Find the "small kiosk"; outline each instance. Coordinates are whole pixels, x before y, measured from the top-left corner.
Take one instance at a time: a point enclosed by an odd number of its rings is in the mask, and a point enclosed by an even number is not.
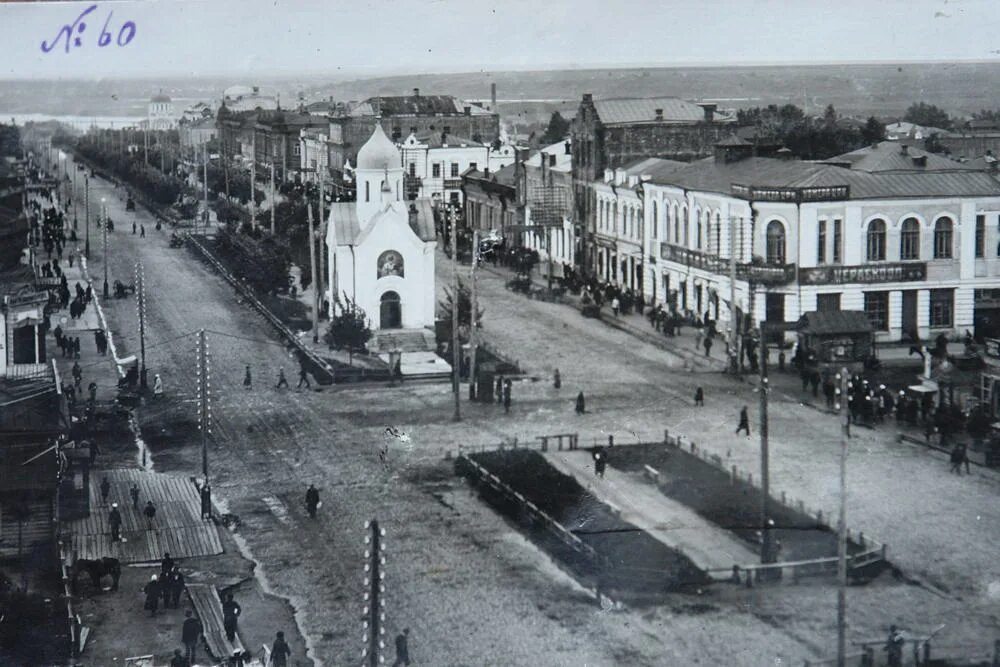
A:
[[[868,317],[863,311],[838,311],[813,311],[803,314],[794,328],[798,338],[798,355],[808,366],[820,371],[827,370],[839,371],[845,367],[852,373],[861,371],[866,363],[874,356],[874,330]]]

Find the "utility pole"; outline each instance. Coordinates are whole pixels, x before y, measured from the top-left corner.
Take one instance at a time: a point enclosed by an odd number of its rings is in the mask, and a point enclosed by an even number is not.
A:
[[[843,420],[840,448],[840,506],[838,524],[838,560],[837,573],[838,577],[837,634],[837,667],[846,667],[846,603],[847,569],[846,489],[846,465],[848,450],[848,441],[850,437],[850,414],[847,408],[848,372],[846,367],[836,376],[838,400],[837,409],[842,412]]]
[[[257,228],[256,213],[255,190],[256,160],[256,129],[254,126],[252,138],[252,155],[250,181],[250,201],[251,227],[255,232]]]
[[[325,266],[327,253],[326,240],[326,231],[327,219],[325,211],[325,198],[322,175],[320,171],[319,178],[319,213],[318,246],[319,264],[317,289],[319,296],[320,305],[325,314],[326,310],[324,297],[327,275]]]
[[[135,269],[138,319],[140,340],[140,387],[145,390],[147,387],[147,374],[145,344],[145,309],[144,286],[144,274],[143,267],[141,262],[136,262]]]
[[[457,251],[458,216],[454,206],[449,205],[448,216],[451,226],[451,249],[454,271],[454,283],[452,303],[452,330],[453,366],[454,421],[461,421],[460,398],[461,349],[459,335],[460,285],[459,278],[459,260]]]
[[[377,520],[366,522],[365,528],[371,533],[366,536],[365,565],[366,574],[365,578],[364,645],[362,653],[365,667],[379,667],[386,664],[381,654],[385,646],[383,639],[384,634],[385,610],[384,539],[385,531],[379,527]]]
[[[85,257],[89,262],[90,256],[89,222],[90,215],[89,188],[89,176],[85,173],[84,180],[85,178],[85,223],[86,227],[85,236]]]
[[[313,343],[319,343],[319,305],[317,277],[316,252],[313,217],[312,212],[311,202],[307,202],[308,235],[309,243],[312,285],[313,289]]]
[[[107,300],[109,297],[108,268],[108,239],[107,235],[108,231],[108,219],[105,198],[102,197],[101,201],[102,209],[102,216],[103,222],[102,226],[103,236],[103,296]]]
[[[72,188],[73,218],[73,227],[74,231],[78,229],[77,206],[77,177],[76,175],[78,171],[77,164],[74,159],[73,183]]]
[[[148,150],[149,146],[148,137],[148,122],[143,124],[144,151],[144,162],[147,167],[148,165]]]
[[[477,314],[478,310],[477,287],[477,270],[479,258],[479,229],[473,231],[471,279],[471,316],[470,339],[470,369],[469,373],[470,393],[470,399],[475,399],[478,388],[476,373],[477,341]]]
[[[206,484],[208,483],[208,457],[207,448],[208,436],[211,431],[210,382],[207,338],[205,329],[201,329],[198,334],[197,359],[198,364],[197,373],[198,405],[198,413],[199,429],[201,433],[202,474]]]
[[[270,231],[272,236],[276,233],[275,215],[275,175],[274,162],[272,158],[270,165]]]
[[[770,521],[769,466],[769,445],[768,400],[769,386],[767,374],[767,348],[763,334],[760,349],[760,423],[759,427],[760,435],[761,477],[761,533],[762,537],[761,558],[762,563],[771,563],[775,561],[773,550],[773,538]]]
[[[208,147],[207,141],[202,144],[203,150],[203,212],[206,237],[208,232],[209,217],[210,217],[208,205]]]
[[[730,264],[729,268],[730,278],[730,309],[731,313],[730,334],[730,361],[733,372],[739,375],[740,367],[739,328],[739,320],[736,297],[737,255],[736,234],[737,218],[730,216]]]

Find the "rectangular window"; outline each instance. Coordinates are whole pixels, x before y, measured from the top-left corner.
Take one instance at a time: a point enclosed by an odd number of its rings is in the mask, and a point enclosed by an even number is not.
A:
[[[450,166],[450,173],[452,178],[455,178],[459,176],[459,164],[454,162]]]
[[[817,243],[817,264],[824,264],[826,255],[826,220],[818,220]]]
[[[469,170],[470,169],[475,171],[478,170],[478,166],[477,162],[470,162],[469,166]]]
[[[432,163],[432,178],[440,178],[441,174],[441,163]]]
[[[842,260],[842,221],[836,218],[833,222],[833,237],[832,260],[833,263],[840,263]]]
[[[826,293],[824,294],[817,294],[817,305],[816,310],[820,312],[840,311],[841,293]]]
[[[408,169],[410,178],[415,177],[416,173],[416,165],[414,162],[410,162]]]
[[[443,134],[448,135],[452,134],[451,133],[451,129],[450,126],[444,126],[443,129]]]
[[[976,215],[975,240],[975,258],[983,258],[985,251],[985,215]]]
[[[889,328],[889,292],[883,291],[879,292],[868,292],[864,293],[864,309],[876,331],[887,331]]]
[[[953,327],[953,303],[954,289],[934,289],[930,291],[930,309],[929,318],[931,327]]]

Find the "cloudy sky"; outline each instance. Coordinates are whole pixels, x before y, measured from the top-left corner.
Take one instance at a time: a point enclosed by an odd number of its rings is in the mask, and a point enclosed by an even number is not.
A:
[[[83,78],[209,75],[343,75],[600,66],[955,60],[1000,60],[1000,4],[992,0],[525,0],[350,0],[153,0],[142,2],[102,2],[81,20],[88,27],[73,34],[81,40],[66,52],[66,31],[93,2],[0,3],[0,79]],[[112,43],[102,47],[98,43],[105,24]],[[135,35],[128,41],[130,28],[121,29],[127,20],[135,24]]]

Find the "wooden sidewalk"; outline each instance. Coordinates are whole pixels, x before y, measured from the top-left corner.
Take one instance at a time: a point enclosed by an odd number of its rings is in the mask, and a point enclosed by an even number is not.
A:
[[[202,625],[204,637],[209,653],[217,660],[225,660],[232,656],[235,651],[245,651],[244,647],[237,632],[234,642],[229,641],[226,636],[223,623],[223,612],[221,600],[215,586],[208,584],[199,584],[190,583],[185,586]]]
[[[198,490],[190,479],[135,469],[116,469],[99,472],[91,476],[89,489],[91,513],[88,517],[68,522],[64,526],[72,536],[72,547],[76,558],[93,559],[104,557],[118,558],[122,563],[159,561],[166,551],[175,559],[219,554],[224,551],[215,523],[200,518],[200,499]],[[125,541],[112,542],[108,516],[113,502],[117,502],[122,519],[121,534]],[[100,481],[106,477],[111,486],[107,504],[101,504]],[[151,499],[157,511],[154,521],[148,521],[141,511]],[[134,482],[139,488],[139,503],[134,508],[128,491]]]

